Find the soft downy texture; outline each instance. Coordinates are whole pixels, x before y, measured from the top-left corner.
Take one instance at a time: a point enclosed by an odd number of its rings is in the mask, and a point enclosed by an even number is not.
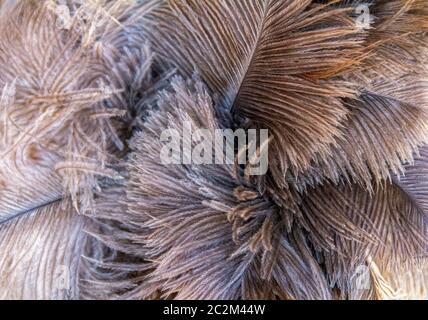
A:
[[[390,172],[397,174],[403,171],[402,162],[411,161],[416,148],[427,143],[428,130],[426,52],[426,1],[370,1],[370,28],[358,28],[355,8],[365,1],[176,1],[165,1],[149,15],[146,25],[148,39],[152,41],[156,54],[155,67],[163,69],[173,68],[188,77],[196,70],[207,85],[216,103],[216,112],[222,116],[223,108],[234,117],[234,128],[268,128],[273,137],[269,157],[270,161],[269,172],[258,184],[260,191],[269,195],[281,206],[288,206],[296,190],[302,191],[309,185],[316,185],[326,179],[336,182],[355,182],[368,189],[390,177]]]
[[[0,112],[0,275],[0,298],[70,299],[247,298],[289,299],[374,299],[423,298],[427,296],[426,146],[427,140],[427,2],[423,0],[370,0],[370,29],[357,28],[355,7],[367,1],[326,1],[292,0],[273,1],[145,0],[138,3],[115,1],[68,1],[71,15],[88,14],[87,24],[75,19],[69,28],[55,33],[58,22],[55,9],[42,9],[41,1],[0,1],[0,88],[2,94]],[[184,119],[204,128],[267,128],[271,134],[268,175],[248,178],[243,168],[230,165],[162,165],[159,159],[161,129],[181,127]],[[196,72],[200,79],[189,81],[174,77],[168,91],[158,91],[174,70],[188,80]],[[360,290],[354,283],[361,270],[369,276],[368,289]],[[63,286],[64,272],[68,274],[68,286]],[[126,139],[132,136],[129,153]]]
[[[126,112],[121,118],[115,118],[115,127],[121,134],[118,144],[123,148],[127,147],[123,141],[130,137],[135,126],[140,124],[142,118],[155,97],[155,93],[162,85],[163,79],[168,77],[169,73],[161,74],[159,79],[155,79],[151,70],[153,58],[153,54],[144,30],[146,16],[150,14],[159,4],[159,0],[149,0],[139,3],[129,0],[107,2],[105,7],[109,8],[108,12],[114,13],[115,19],[110,19],[108,24],[102,27],[100,32],[100,39],[94,43],[95,54],[100,59],[102,67],[97,70],[99,76],[103,79],[105,84],[112,88],[121,88],[120,92],[104,102],[111,107],[117,107]]]
[[[0,249],[1,299],[75,299],[79,297],[79,281],[80,260],[86,241],[84,227],[89,221],[80,214],[93,212],[94,191],[100,190],[101,178],[118,179],[122,177],[111,167],[125,147],[122,140],[126,134],[122,121],[129,125],[128,101],[120,101],[119,92],[132,89],[141,90],[151,82],[148,67],[151,55],[147,46],[142,46],[118,60],[112,51],[127,50],[120,43],[127,37],[123,23],[131,17],[129,4],[122,1],[86,2],[84,9],[77,1],[71,2],[70,25],[60,24],[56,2],[4,1],[0,8],[1,39],[0,48],[0,86],[2,94],[0,113]],[[80,21],[76,17],[83,11],[93,19]],[[109,59],[116,59],[116,68],[108,66]],[[101,44],[106,44],[108,49],[100,52]],[[131,65],[132,70],[125,70],[126,65]],[[111,120],[122,116],[124,120]],[[147,8],[140,8],[139,14]]]
[[[330,271],[328,275],[332,283],[336,283],[349,298],[405,298],[426,297],[426,277],[419,276],[417,270],[426,270],[427,238],[427,220],[425,183],[426,147],[417,148],[427,143],[428,118],[427,55],[427,24],[428,4],[424,1],[371,1],[370,12],[375,18],[366,40],[369,55],[359,67],[344,76],[360,85],[359,101],[347,100],[346,105],[352,113],[343,127],[347,140],[339,141],[339,148],[334,148],[331,156],[323,159],[312,169],[318,183],[326,177],[340,186],[335,186],[330,183],[320,189],[315,182],[300,176],[304,184],[312,184],[315,189],[310,191],[303,201],[303,211],[309,206],[308,218],[317,221],[328,211],[326,230],[329,234],[319,231],[315,242],[329,248],[327,256]],[[369,266],[374,286],[371,292],[354,290],[351,279],[358,266]],[[346,226],[337,225],[344,219],[344,214],[351,218],[355,227],[368,231],[379,239],[373,243],[364,241],[360,244],[354,240],[366,238]],[[413,154],[418,159],[413,164]],[[409,283],[418,284],[409,287]],[[350,182],[351,187],[344,186]]]
[[[218,106],[232,112],[237,119],[236,128],[246,124],[245,119],[252,120],[248,126],[268,129],[274,138],[270,150],[270,169],[273,179],[272,183],[284,189],[287,169],[296,174],[306,169],[317,152],[326,153],[340,133],[340,123],[348,113],[339,98],[355,97],[355,89],[351,84],[335,76],[356,62],[361,53],[364,32],[360,32],[351,16],[354,7],[336,7],[329,5],[315,5],[306,1],[162,1],[163,5],[151,15],[147,33],[158,55],[159,67],[176,67],[181,74],[188,76],[197,71],[212,93]]]
[[[139,264],[126,264],[107,256],[98,267],[112,271],[104,273],[95,271],[91,280],[100,297],[133,298],[139,299],[157,296],[164,298],[189,299],[257,299],[261,298],[316,299],[329,299],[331,295],[320,268],[312,256],[301,230],[295,228],[292,233],[287,233],[284,216],[288,214],[264,197],[246,180],[243,172],[232,165],[161,164],[160,151],[165,144],[158,139],[163,130],[174,129],[181,133],[185,122],[191,123],[193,130],[206,127],[214,137],[214,130],[221,128],[215,117],[211,99],[201,81],[186,81],[177,77],[171,81],[172,90],[160,93],[157,110],[146,119],[140,132],[136,133],[130,144],[132,151],[127,162],[129,179],[125,187],[126,192],[115,189],[100,199],[96,217],[109,225],[106,232],[97,234],[94,230],[94,236],[111,248],[140,260]],[[200,141],[192,141],[193,148]],[[181,157],[174,151],[172,157]],[[115,221],[117,226],[108,222]]]
[[[322,253],[321,263],[326,267],[329,284],[340,288],[341,298],[354,299],[418,299],[427,297],[426,258],[428,246],[427,237],[428,232],[426,183],[427,179],[427,146],[419,150],[415,162],[404,165],[402,175],[392,175],[392,180],[373,184],[373,189],[367,190],[356,184],[343,184],[335,185],[331,183],[309,188],[302,198],[301,211],[312,231],[309,236]],[[366,281],[369,289],[356,287],[357,277]],[[365,280],[368,275],[369,280]]]
[[[300,299],[338,298],[349,299],[379,299],[418,298],[426,296],[426,262],[424,257],[427,250],[426,189],[424,176],[426,172],[426,148],[421,149],[419,157],[414,164],[405,166],[405,177],[397,177],[371,192],[356,185],[327,185],[311,189],[303,196],[298,222],[287,228],[287,222],[293,214],[276,206],[274,202],[263,198],[251,182],[236,176],[234,169],[219,165],[161,165],[159,149],[164,145],[158,140],[163,129],[176,129],[181,133],[183,121],[192,121],[193,127],[215,129],[216,122],[209,97],[200,83],[187,85],[178,77],[172,82],[173,92],[162,93],[157,112],[147,118],[141,131],[133,138],[127,167],[130,179],[126,185],[107,190],[97,204],[97,217],[102,223],[91,233],[94,238],[116,252],[108,251],[106,256],[90,261],[93,266],[89,290],[91,298],[141,299],[146,298],[207,299],[265,298]],[[251,238],[241,240],[236,231],[240,229]],[[367,287],[358,287],[356,282],[359,276]],[[295,282],[298,277],[307,283],[301,287]],[[299,268],[289,270],[298,260]],[[318,264],[324,266],[326,274],[322,272]],[[302,230],[300,223],[311,232]]]
[[[370,270],[372,263],[376,264],[381,273],[399,274],[417,264],[417,259],[424,259],[427,248],[427,226],[426,212],[422,211],[418,203],[414,203],[398,186],[389,183],[377,189],[371,194],[357,186],[347,187],[340,187],[328,185],[309,192],[303,201],[302,210],[308,221],[318,227],[318,233],[312,232],[309,237],[314,238],[314,242],[322,245],[323,258],[321,262],[325,264],[330,283],[339,287],[344,296],[354,294],[355,288],[355,275],[366,267]],[[352,228],[341,223],[346,220],[350,220]],[[329,216],[325,218],[325,212],[329,212]],[[371,237],[363,236],[369,234]]]
[[[64,129],[69,128],[74,114],[84,105],[83,101],[91,100],[100,95],[100,91],[93,89],[82,93],[81,97],[77,97],[81,84],[61,73],[65,70],[72,72],[78,76],[81,71],[79,65],[79,49],[72,48],[77,44],[77,39],[62,40],[57,33],[51,34],[55,21],[48,11],[35,3],[21,3],[6,1],[0,9],[1,21],[1,77],[0,84],[2,89],[1,110],[1,181],[0,196],[1,202],[0,249],[1,261],[0,272],[2,276],[0,298],[5,299],[48,299],[63,298],[75,294],[77,268],[76,259],[79,260],[79,238],[81,220],[70,218],[76,213],[63,190],[63,181],[60,173],[55,170],[55,166],[63,161],[65,154],[58,153],[71,137],[68,132],[64,135]],[[72,279],[68,293],[59,289],[56,285],[58,274],[57,270],[60,266],[64,266]],[[68,52],[60,60],[59,58],[68,45]],[[54,70],[56,62],[59,68]]]
[[[337,1],[323,6],[307,1],[261,2],[229,2],[161,1],[162,5],[149,16],[146,28],[157,54],[156,68],[176,67],[181,74],[189,75],[196,70],[214,98],[214,113],[221,119],[225,110],[232,113],[236,127],[267,127],[273,135],[270,175],[255,184],[256,189],[280,206],[289,232],[296,226],[305,230],[320,264],[325,267],[329,284],[338,287],[340,298],[392,298],[400,296],[391,278],[406,274],[426,253],[426,214],[403,190],[394,177],[405,172],[404,162],[411,163],[420,146],[427,142],[426,69],[426,41],[426,4],[422,1],[371,1],[372,20],[369,30],[355,30],[354,9],[361,1]],[[327,119],[324,136],[310,129],[311,113],[322,100],[326,93],[330,102],[320,104],[335,117]],[[148,288],[150,296],[156,291],[150,281],[145,285],[143,279],[149,279],[152,266],[149,262],[135,282],[121,282],[123,293],[141,281],[142,285],[122,297],[141,297],[142,288]],[[372,280],[369,291],[357,292],[353,286],[355,271],[358,266],[367,266]],[[300,142],[312,148],[306,154],[302,148],[292,162],[293,148],[287,144],[287,135],[297,139],[299,131],[307,133],[304,138],[316,140]],[[135,251],[112,237],[103,240],[127,253]],[[313,44],[313,66],[299,50],[309,50]],[[145,241],[134,255],[144,260],[146,256]],[[117,220],[125,208],[107,210]],[[147,194],[142,194],[126,201],[140,203]],[[293,126],[302,125],[293,134],[287,133],[289,123]],[[300,121],[296,110],[304,111],[306,124]],[[304,45],[315,33],[320,41]],[[171,262],[163,271],[171,272],[177,267]],[[287,191],[284,182],[301,193]],[[146,212],[141,208],[131,209],[132,214]],[[293,87],[288,80],[301,84],[300,88]],[[296,57],[292,64],[286,65],[291,57]],[[298,108],[305,101],[306,111]],[[273,121],[284,121],[279,128]],[[238,19],[245,11],[247,19]],[[158,187],[166,188],[158,178]],[[306,107],[309,102],[315,103],[312,108]],[[182,294],[177,297],[196,297]],[[289,113],[280,113],[284,107]],[[274,40],[278,36],[277,48]],[[269,90],[271,84],[276,90]],[[131,235],[125,232],[125,239]],[[294,139],[293,146],[299,145]],[[151,143],[147,137],[145,143]]]
[[[82,245],[84,238],[82,230],[85,223],[83,217],[78,215],[73,208],[70,199],[62,202],[56,202],[31,211],[24,216],[15,218],[0,226],[0,270],[1,274],[0,281],[0,299],[44,299],[77,299],[79,292],[79,266],[82,253]]]
[[[413,1],[370,1],[371,28],[366,31],[366,37],[363,44],[365,57],[359,65],[345,72],[343,77],[358,86],[358,99],[345,99],[344,104],[348,111],[348,115],[342,126],[342,137],[327,155],[320,155],[306,174],[296,178],[302,189],[309,184],[315,185],[326,178],[336,183],[343,181],[359,183],[364,189],[372,189],[375,185],[391,178],[391,174],[399,174],[403,172],[403,163],[412,161],[419,147],[428,143],[428,109],[427,28],[428,2],[415,0]]]
[[[96,62],[92,57],[90,43],[86,43],[89,26],[80,25],[80,33],[71,26],[69,30],[57,27],[55,14],[42,3],[7,2],[2,6],[2,48],[2,66],[1,82],[3,93],[7,95],[13,85],[13,96],[5,104],[2,109],[5,131],[2,135],[3,144],[1,152],[2,160],[14,162],[18,159],[35,158],[47,162],[51,160],[52,174],[46,174],[45,178],[48,182],[40,185],[49,185],[54,175],[60,177],[67,193],[71,194],[76,209],[89,210],[91,203],[91,190],[97,187],[98,183],[95,177],[97,174],[114,175],[106,166],[110,156],[106,151],[110,140],[109,126],[103,124],[115,115],[115,110],[107,111],[98,102],[110,96],[111,92],[100,87],[100,79],[88,77],[91,67],[96,67]]]

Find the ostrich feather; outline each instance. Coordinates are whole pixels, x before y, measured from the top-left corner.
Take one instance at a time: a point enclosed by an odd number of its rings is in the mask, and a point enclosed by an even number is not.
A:
[[[428,74],[426,66],[427,38],[426,19],[428,7],[426,1],[373,1],[369,11],[375,18],[372,28],[368,30],[364,45],[368,54],[360,65],[348,71],[345,77],[359,86],[358,99],[348,99],[344,102],[350,114],[343,123],[343,137],[327,156],[319,157],[310,170],[310,176],[318,182],[325,177],[336,182],[342,180],[353,181],[370,190],[373,180],[379,184],[385,179],[390,179],[390,173],[397,174],[403,171],[402,162],[412,161],[414,152],[427,143]]]
[[[58,201],[40,207],[25,215],[1,224],[0,229],[1,258],[0,263],[0,299],[36,299],[40,300],[63,299],[76,299],[79,295],[79,266],[84,244],[83,227],[85,223],[82,216],[77,215],[70,200],[62,202]]]
[[[420,150],[420,155],[412,166],[407,164],[404,177],[394,177],[393,182],[387,182],[382,186],[376,187],[373,194],[357,186],[339,186],[329,185],[309,191],[302,203],[302,210],[309,223],[318,229],[317,233],[312,233],[308,236],[314,238],[314,242],[325,251],[325,262],[332,284],[337,284],[345,293],[352,290],[351,278],[355,273],[356,268],[366,265],[369,260],[373,260],[379,269],[393,278],[409,272],[417,262],[425,259],[428,247],[427,237],[428,231],[426,182],[427,151],[425,147]],[[352,223],[348,226],[343,223],[347,218]],[[424,280],[420,280],[420,285],[425,287]],[[368,234],[375,237],[367,237]]]
[[[330,298],[330,292],[304,238],[297,228],[293,234],[287,234],[281,216],[285,214],[275,204],[264,199],[254,186],[236,176],[232,165],[203,166],[199,165],[161,165],[159,152],[163,144],[157,138],[161,132],[167,128],[182,130],[184,122],[190,122],[194,128],[207,128],[213,132],[220,127],[215,118],[212,101],[200,82],[187,84],[179,77],[172,80],[172,92],[163,92],[158,103],[159,109],[146,120],[144,126],[131,142],[132,151],[127,166],[130,178],[126,186],[126,201],[117,196],[109,203],[113,209],[106,210],[105,199],[101,200],[98,218],[119,221],[119,227],[95,236],[110,247],[144,260],[140,269],[146,271],[130,281],[121,298],[147,298],[160,293],[161,297],[174,297],[178,299],[251,299],[276,297],[302,299]],[[111,273],[104,281],[105,285],[101,292],[109,288],[124,288],[120,285],[122,273],[128,269],[118,264],[118,283],[112,281]],[[92,281],[100,283],[96,273]]]
[[[108,21],[103,18],[96,22],[104,27],[102,33],[91,26],[72,24],[69,29],[58,28],[55,13],[43,2],[24,2],[6,1],[0,8],[1,23],[0,59],[2,96],[0,114],[1,123],[0,132],[0,238],[0,274],[4,277],[0,292],[0,298],[27,299],[64,299],[79,297],[78,280],[80,258],[85,236],[81,230],[87,222],[77,214],[91,212],[94,191],[100,188],[103,178],[121,178],[111,167],[124,148],[122,140],[129,124],[128,103],[117,103],[121,96],[113,95],[123,90],[140,90],[151,81],[147,69],[150,59],[148,46],[139,45],[137,50],[125,51],[129,55],[118,58],[118,52],[126,49],[119,44],[127,35],[119,21],[126,23],[133,16],[129,12],[129,6],[123,6],[123,2],[105,3],[103,8],[108,14]],[[60,292],[54,287],[54,272],[63,263],[70,288]],[[105,37],[98,36],[100,43],[93,43],[97,32]],[[112,16],[116,16],[118,26],[111,23]],[[103,42],[107,45],[103,52],[98,49]],[[115,60],[115,69],[107,63]],[[111,120],[122,115],[124,120]],[[76,6],[74,14],[83,8]],[[128,47],[132,49],[132,41]]]
[[[288,168],[297,173],[307,168],[316,152],[326,153],[339,135],[339,127],[347,112],[339,98],[354,97],[356,92],[350,83],[334,77],[347,67],[356,63],[360,54],[363,37],[357,29],[349,14],[351,8],[337,8],[327,5],[312,5],[310,1],[166,1],[164,6],[153,13],[153,28],[148,28],[149,38],[158,39],[152,43],[159,53],[160,64],[178,68],[186,76],[197,70],[222,107],[233,111],[237,116],[248,118],[257,126],[269,129],[274,138],[271,148],[271,170],[280,186],[284,186],[284,174]],[[344,54],[337,55],[338,50]]]
[[[273,201],[264,209],[266,199],[255,201],[261,195],[254,186],[249,190],[248,181],[234,181],[234,174],[196,166],[162,166],[158,155],[162,145],[156,138],[164,128],[175,128],[181,131],[180,123],[191,120],[195,127],[213,128],[214,115],[206,113],[207,94],[189,90],[179,78],[172,83],[175,93],[163,93],[158,112],[147,119],[144,127],[131,144],[133,151],[128,162],[129,182],[125,187],[106,194],[99,202],[98,216],[102,221],[119,222],[119,228],[110,227],[94,237],[106,246],[131,257],[134,263],[124,264],[114,260],[91,261],[95,267],[90,280],[97,285],[97,297],[133,298],[170,297],[189,299],[275,298],[312,299],[334,297],[330,287],[338,287],[341,298],[410,298],[412,290],[424,290],[424,282],[405,291],[403,284],[392,279],[409,276],[405,283],[416,283],[410,272],[427,253],[427,224],[423,184],[417,183],[425,165],[425,149],[421,149],[421,156],[413,166],[407,166],[406,177],[375,188],[373,193],[358,186],[319,186],[302,196],[301,215],[291,232],[287,232],[286,221],[293,213],[280,208]],[[355,289],[353,280],[360,266],[368,268],[371,279],[370,288],[360,291]],[[316,283],[315,287],[290,287],[290,280],[297,277],[309,277],[308,283]],[[236,227],[251,236],[243,245],[236,231]],[[290,258],[303,264],[297,269],[290,272]],[[272,270],[270,275],[263,274],[265,268],[258,264],[259,259]],[[245,213],[245,218],[237,226],[233,216]],[[242,256],[247,249],[251,259],[247,260],[233,251],[234,245]],[[253,195],[246,201],[238,202],[240,194]],[[318,266],[318,262],[326,267],[325,279]],[[257,240],[262,243],[262,249],[252,247]],[[240,278],[234,278],[233,270],[239,270]],[[247,272],[257,279],[246,280]],[[268,228],[269,223],[283,227]],[[306,233],[299,225],[304,225],[310,233]],[[268,240],[264,238],[267,229],[270,233]],[[275,257],[264,257],[268,252]],[[263,280],[258,288],[258,277]],[[225,275],[231,270],[230,279]],[[250,288],[245,281],[252,282]],[[257,257],[261,250],[262,258]]]
[[[15,87],[14,101],[9,105],[2,108],[3,117],[8,121],[8,132],[3,133],[5,144],[1,150],[2,162],[8,159],[12,162],[20,158],[25,158],[27,149],[32,145],[44,150],[40,155],[42,159],[57,156],[50,169],[60,176],[65,188],[73,197],[75,208],[90,209],[91,189],[97,187],[96,175],[109,174],[105,168],[110,155],[106,152],[111,126],[102,125],[108,120],[109,113],[96,103],[108,97],[111,93],[105,93],[96,82],[97,78],[88,77],[88,68],[97,62],[92,60],[89,49],[80,43],[83,37],[71,31],[58,29],[55,33],[55,17],[44,5],[34,3],[26,4],[19,2],[12,6],[5,5],[4,14],[8,13],[9,17],[1,20],[1,64],[2,72],[0,83],[3,88],[13,83]],[[42,183],[51,178],[51,174],[37,183],[48,186],[51,182]],[[43,152],[54,154],[44,156]],[[83,138],[87,143],[81,144]],[[115,115],[113,110],[110,116]]]
[[[372,175],[380,182],[390,176],[390,171],[397,173],[402,169],[401,162],[410,160],[417,147],[427,142],[426,81],[426,31],[426,1],[372,1],[372,13],[376,19],[369,30],[358,29],[355,22],[355,8],[361,1],[326,1],[322,4],[311,1],[216,1],[166,1],[151,17],[153,27],[147,31],[158,52],[159,65],[176,67],[183,74],[189,75],[196,69],[219,101],[218,105],[232,111],[238,119],[238,127],[246,124],[246,120],[251,120],[253,126],[268,128],[273,136],[270,157],[270,176],[265,178],[275,191],[300,178],[299,173],[306,172],[317,181],[327,178],[337,182],[342,179],[353,180],[370,188]],[[404,27],[397,27],[404,21],[413,21]],[[387,71],[388,66],[397,70]],[[390,139],[392,133],[398,138]]]
[[[358,0],[152,0],[24,1],[0,0],[0,299],[411,299],[427,297],[428,201],[428,54],[428,3],[424,0],[367,0],[370,15],[364,28],[359,25],[357,7],[366,2]],[[169,128],[181,132],[185,123],[213,132],[218,129],[269,129],[269,141],[258,150],[269,147],[269,170],[264,176],[248,175],[249,164],[162,164],[160,135]],[[356,278],[367,280],[363,288]]]

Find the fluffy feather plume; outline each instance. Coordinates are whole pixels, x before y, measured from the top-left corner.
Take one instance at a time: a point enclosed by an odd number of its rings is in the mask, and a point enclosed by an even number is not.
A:
[[[308,1],[168,1],[154,15],[152,33],[149,37],[158,40],[152,42],[159,53],[160,64],[178,68],[182,74],[188,75],[195,71],[199,72],[213,94],[219,107],[233,112],[238,117],[237,121],[242,125],[245,118],[251,120],[251,125],[269,129],[274,138],[271,148],[271,170],[276,183],[283,188],[285,181],[284,176],[288,169],[297,174],[307,168],[317,152],[326,154],[340,133],[340,123],[348,112],[339,98],[355,97],[355,87],[336,76],[344,69],[357,63],[363,38],[350,15],[352,7],[336,7],[329,5],[317,5]]]
[[[403,162],[411,161],[417,148],[427,143],[428,104],[427,41],[427,28],[426,19],[428,12],[428,4],[424,1],[371,1],[370,10],[373,21],[364,41],[365,58],[359,65],[344,73],[344,78],[358,86],[358,99],[345,99],[344,104],[348,111],[347,119],[343,122],[342,137],[327,156],[318,157],[309,174],[317,183],[325,177],[337,183],[342,180],[353,181],[371,190],[373,182],[382,184],[384,179],[390,179],[390,173],[398,174],[403,172]]]
[[[124,148],[123,139],[127,133],[131,110],[128,105],[138,100],[127,94],[127,102],[118,93],[128,90],[144,90],[150,82],[149,70],[150,54],[147,46],[128,41],[126,47],[122,45],[124,38],[128,39],[128,29],[123,26],[133,17],[124,1],[98,3],[88,2],[82,6],[74,1],[69,9],[70,25],[60,23],[58,13],[59,4],[51,1],[35,2],[5,1],[0,8],[0,87],[2,93],[0,111],[0,250],[1,298],[26,299],[59,299],[79,297],[78,279],[81,251],[86,238],[81,230],[87,221],[77,213],[92,213],[93,192],[100,189],[101,178],[122,178],[111,167]],[[68,288],[57,289],[58,267],[62,273]],[[83,11],[93,19],[76,19]],[[103,52],[99,50],[101,43],[108,47]],[[140,7],[139,15],[148,8]],[[129,54],[120,56],[120,49]],[[108,63],[115,60],[113,69]]]
[[[80,258],[83,252],[84,240],[83,227],[85,223],[83,216],[77,214],[73,208],[70,199],[62,202],[58,201],[33,210],[24,216],[17,217],[10,221],[1,223],[0,228],[0,246],[1,250],[0,269],[0,299],[36,299],[40,300],[55,299],[77,299],[79,295],[79,272]]]
[[[356,273],[356,269],[365,266],[369,258],[373,259],[381,269],[395,272],[400,269],[405,270],[402,266],[406,264],[412,265],[417,257],[421,258],[426,254],[427,246],[427,225],[426,214],[415,204],[395,185],[388,184],[381,188],[377,188],[372,195],[356,186],[342,188],[328,185],[313,192],[309,192],[306,198],[303,202],[302,209],[310,224],[314,225],[313,230],[319,230],[310,234],[310,238],[314,237],[314,242],[325,248],[325,261],[327,272],[332,284],[336,284],[345,293],[352,289],[352,278]]]
[[[53,176],[60,176],[66,192],[72,195],[75,208],[84,210],[90,209],[93,189],[98,187],[97,175],[113,176],[106,164],[111,160],[110,153],[106,152],[110,142],[112,126],[106,124],[112,116],[118,115],[116,110],[107,110],[98,102],[110,96],[113,92],[101,88],[101,78],[90,76],[92,69],[97,67],[98,63],[93,57],[91,45],[85,42],[90,26],[80,25],[80,34],[71,25],[69,30],[59,28],[56,24],[55,13],[42,3],[29,3],[20,2],[13,4],[9,2],[2,7],[1,34],[1,67],[0,86],[5,89],[14,86],[12,101],[3,106],[1,111],[8,131],[3,133],[3,145],[1,151],[2,162],[16,163],[17,159],[33,158],[46,162],[50,159],[55,158],[50,164],[51,174],[47,174],[37,184],[50,186]],[[15,175],[21,175],[19,166]],[[14,184],[21,189],[26,185]]]
[[[284,215],[288,214],[260,194],[254,186],[235,173],[233,165],[162,165],[159,152],[165,144],[159,140],[162,131],[168,129],[182,132],[184,123],[190,123],[194,129],[208,128],[214,137],[214,130],[221,128],[215,117],[212,102],[206,90],[200,82],[186,85],[182,79],[176,77],[172,82],[173,92],[162,92],[158,103],[159,109],[148,117],[141,131],[133,138],[127,167],[130,178],[126,186],[126,201],[120,200],[123,196],[115,196],[107,207],[103,197],[99,203],[98,218],[118,222],[120,226],[96,237],[120,252],[144,260],[138,269],[145,272],[128,280],[128,290],[118,294],[120,298],[148,298],[158,294],[162,297],[174,297],[178,299],[225,299],[284,298],[303,299],[330,298],[330,293],[319,267],[311,255],[310,250],[298,228],[290,235],[286,232]],[[123,272],[128,270],[128,266],[117,264],[118,282],[112,282],[111,273],[105,280],[105,287],[100,291],[105,294],[107,288],[120,293]]]
[[[140,2],[100,0],[55,2],[0,0],[0,298],[81,299],[397,299],[427,297],[428,201],[428,47],[427,0],[368,0],[369,23],[361,27],[357,7],[367,1],[267,0],[144,0]],[[175,129],[180,133],[189,122],[194,129],[205,128],[211,133],[220,128],[269,129],[269,169],[266,175],[250,176],[246,165],[216,164],[162,164],[162,131]],[[201,141],[179,141],[196,146]]]
[[[289,201],[287,188],[302,190],[309,184],[317,184],[326,178],[335,182],[352,181],[370,189],[373,181],[380,183],[392,173],[402,172],[402,162],[410,161],[417,147],[427,143],[428,129],[426,66],[426,1],[372,1],[370,8],[372,14],[371,29],[363,29],[357,26],[355,8],[363,1],[327,1],[320,3],[313,1],[256,1],[161,1],[162,5],[151,14],[146,25],[148,38],[152,40],[157,56],[157,66],[162,69],[174,67],[187,76],[197,71],[214,96],[217,108],[231,111],[235,119],[235,127],[268,128],[273,137],[270,147],[270,172],[261,184],[261,191],[266,192],[282,206]]]

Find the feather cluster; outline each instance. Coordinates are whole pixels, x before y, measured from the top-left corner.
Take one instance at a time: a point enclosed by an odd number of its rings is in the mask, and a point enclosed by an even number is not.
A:
[[[103,0],[31,1],[1,0],[0,13],[0,299],[428,299],[428,2],[424,0],[340,0],[328,1],[306,0]],[[167,129],[182,132],[186,125],[213,133],[219,129],[268,129],[268,145],[259,145],[258,153],[268,147],[268,172],[259,176],[249,174],[250,163],[163,164],[160,152],[166,143],[160,137]],[[182,136],[179,145],[199,143]],[[213,153],[226,151],[213,146]]]

